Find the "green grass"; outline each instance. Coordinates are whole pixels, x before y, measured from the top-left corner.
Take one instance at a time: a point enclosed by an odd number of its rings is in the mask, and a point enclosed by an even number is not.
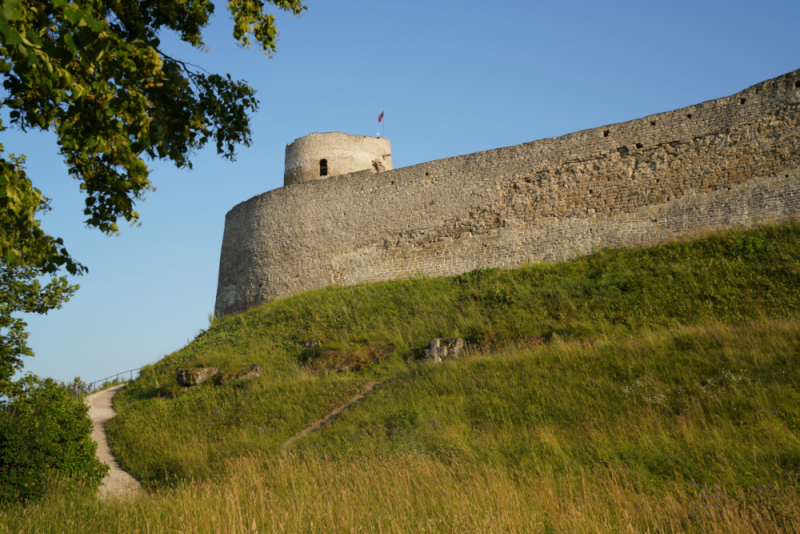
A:
[[[715,234],[698,240],[643,249],[604,250],[570,262],[338,288],[331,287],[268,303],[243,314],[221,320],[184,348],[149,366],[114,399],[119,415],[106,425],[116,458],[154,494],[152,500],[124,508],[82,500],[71,510],[57,498],[31,511],[27,524],[16,510],[5,515],[21,531],[36,531],[53,513],[106,532],[121,518],[140,529],[202,531],[231,514],[239,518],[219,531],[355,529],[426,532],[472,530],[524,532],[530,524],[542,531],[700,531],[751,532],[799,528],[798,479],[800,468],[800,223]],[[259,379],[221,384],[218,380],[184,391],[174,380],[177,367],[216,366],[229,374],[253,362],[267,371]],[[376,391],[321,430],[293,443],[286,457],[281,444],[376,379],[382,383]],[[463,337],[469,353],[462,359],[435,366],[418,361],[432,337]],[[195,502],[204,502],[208,512],[188,512]],[[263,503],[262,510],[247,507],[247,498]]]
[[[800,325],[794,321],[763,321],[749,324],[688,327],[594,343],[557,343],[525,350],[516,349],[436,366],[422,366],[383,388],[330,426],[300,442],[301,454],[340,457],[419,454],[454,461],[525,470],[551,469],[556,473],[623,471],[638,481],[642,490],[656,492],[664,482],[734,485],[751,489],[784,478],[796,479],[800,472]]]
[[[478,401],[473,390],[440,390],[421,378],[429,373],[416,362],[432,337],[464,337],[474,352],[494,353],[510,347],[553,346],[560,341],[607,342],[666,328],[713,323],[735,324],[765,318],[797,317],[800,306],[800,223],[713,235],[703,239],[643,249],[605,250],[571,262],[528,266],[512,270],[477,271],[454,277],[423,278],[342,288],[332,287],[274,301],[220,322],[183,349],[142,370],[141,376],[115,399],[119,415],[108,426],[112,446],[122,464],[150,487],[176,478],[205,477],[220,470],[224,459],[255,451],[277,452],[285,440],[348,398],[368,380],[394,381],[383,388],[397,395],[416,380],[424,384],[412,395],[453,396],[470,405],[456,415],[466,427],[474,424],[516,426],[535,417],[560,417],[574,427],[589,424],[567,405],[550,406],[551,413],[537,414],[511,404],[518,394],[495,389],[503,384],[522,381],[526,367],[520,363],[508,368],[500,382],[486,385],[488,393]],[[578,384],[590,397],[570,395],[581,414],[592,412],[604,398],[622,407],[618,382],[610,379],[611,368],[584,366],[560,367],[554,363],[548,375],[535,374],[539,393]],[[252,382],[204,385],[182,393],[174,378],[177,367],[215,365],[230,373],[247,363],[259,363],[268,373]],[[658,388],[661,380],[683,384],[688,378],[638,368],[635,360],[618,360],[605,355],[602,360],[629,381],[642,380],[642,388]],[[660,366],[674,365],[676,371],[701,373],[705,356],[696,356],[689,340],[662,355]],[[506,365],[489,360],[466,364],[476,384]],[[361,370],[337,373],[322,371],[345,359],[362,365]],[[399,409],[412,410],[407,399],[397,399]],[[414,412],[396,414],[400,426],[404,417],[414,418]],[[700,374],[698,378],[723,380],[722,376]],[[302,341],[318,341],[316,348],[307,348]],[[507,418],[496,422],[497,412]]]

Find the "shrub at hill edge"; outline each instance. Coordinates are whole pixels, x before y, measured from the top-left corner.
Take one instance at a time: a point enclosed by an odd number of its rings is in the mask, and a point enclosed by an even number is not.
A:
[[[34,376],[27,376],[15,384],[16,388],[4,402],[0,402],[0,503],[13,501],[24,502],[38,499],[57,487],[70,490],[82,489],[96,491],[106,473],[108,468],[95,457],[96,445],[91,439],[92,423],[88,416],[88,407],[82,402],[82,398],[72,395],[67,386],[51,379],[40,379]]]

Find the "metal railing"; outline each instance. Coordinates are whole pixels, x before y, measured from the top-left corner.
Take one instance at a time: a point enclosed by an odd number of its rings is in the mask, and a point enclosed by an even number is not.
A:
[[[87,387],[89,391],[93,391],[99,387],[99,386],[104,385],[110,382],[127,382],[133,380],[133,371],[138,371],[142,368],[134,368],[136,369],[127,370],[110,376],[96,381],[87,383]],[[128,380],[119,380],[120,376],[126,375],[127,373],[129,376]]]

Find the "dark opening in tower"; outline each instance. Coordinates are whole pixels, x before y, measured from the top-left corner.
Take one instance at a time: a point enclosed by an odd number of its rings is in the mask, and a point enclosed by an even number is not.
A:
[[[328,174],[328,168],[327,159],[321,159],[320,162],[320,176],[327,176]]]

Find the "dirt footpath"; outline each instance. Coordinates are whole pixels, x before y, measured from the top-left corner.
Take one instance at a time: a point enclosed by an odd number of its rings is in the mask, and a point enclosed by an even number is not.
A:
[[[115,460],[109,448],[105,431],[105,425],[108,420],[114,417],[116,413],[113,409],[111,400],[115,393],[126,386],[122,384],[87,396],[85,401],[89,407],[89,415],[93,422],[94,426],[91,438],[97,443],[97,458],[110,467],[109,474],[105,477],[98,493],[99,499],[111,499],[129,497],[144,493],[140,483],[126,472],[121,469]]]

